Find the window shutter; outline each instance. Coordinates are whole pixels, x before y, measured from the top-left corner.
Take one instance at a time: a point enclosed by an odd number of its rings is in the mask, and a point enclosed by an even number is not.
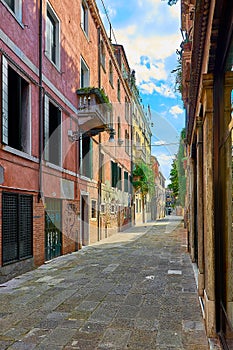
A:
[[[47,95],[44,95],[44,158],[45,160],[49,160],[49,99]]]
[[[6,59],[3,55],[2,58],[2,143],[7,144],[8,144],[8,64]]]

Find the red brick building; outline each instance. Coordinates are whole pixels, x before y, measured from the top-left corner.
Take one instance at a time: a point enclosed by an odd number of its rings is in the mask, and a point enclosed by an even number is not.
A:
[[[1,214],[0,235],[0,280],[4,280],[62,254],[66,254],[114,233],[130,223],[131,213],[131,192],[130,185],[131,167],[131,122],[130,106],[131,98],[130,81],[131,75],[124,50],[122,46],[113,46],[107,35],[94,0],[65,1],[4,0],[0,1],[1,20],[0,36],[1,92],[0,196]]]

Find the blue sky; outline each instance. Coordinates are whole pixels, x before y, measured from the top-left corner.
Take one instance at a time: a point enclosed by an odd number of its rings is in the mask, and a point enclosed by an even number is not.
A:
[[[149,104],[152,112],[152,154],[158,158],[161,170],[166,179],[169,179],[170,170],[170,166],[177,150],[181,131],[185,124],[185,119],[182,100],[179,93],[174,92],[175,78],[175,74],[170,72],[177,67],[177,59],[176,50],[180,48],[180,44],[182,40],[180,29],[180,2],[170,7],[165,0],[104,0],[105,7],[112,25],[115,36],[118,44],[123,45],[129,62],[130,68],[136,70],[136,80],[143,102],[145,106]],[[109,26],[104,15],[104,9],[101,0],[96,0],[101,15],[107,31],[109,31]]]

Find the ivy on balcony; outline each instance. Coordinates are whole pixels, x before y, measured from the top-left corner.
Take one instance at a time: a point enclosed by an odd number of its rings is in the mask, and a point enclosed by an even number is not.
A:
[[[90,87],[83,87],[85,88],[81,88],[77,90],[76,91],[77,95],[80,96],[86,96],[95,95],[99,103],[105,104],[108,108],[110,110],[112,109],[112,105],[109,100],[108,96],[107,96],[102,88]]]

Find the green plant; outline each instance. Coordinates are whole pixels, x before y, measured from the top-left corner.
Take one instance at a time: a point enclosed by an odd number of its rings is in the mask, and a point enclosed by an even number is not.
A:
[[[108,97],[102,88],[90,87],[83,87],[85,88],[81,88],[76,91],[77,95],[89,95],[94,94],[97,98],[100,103],[103,103],[106,104],[110,109],[112,105],[111,104]]]
[[[144,197],[148,192],[152,196],[153,195],[155,190],[155,183],[154,174],[152,169],[149,165],[144,163],[145,162],[140,162],[135,165],[133,172],[133,181],[132,183],[135,190],[140,190],[140,191]]]

